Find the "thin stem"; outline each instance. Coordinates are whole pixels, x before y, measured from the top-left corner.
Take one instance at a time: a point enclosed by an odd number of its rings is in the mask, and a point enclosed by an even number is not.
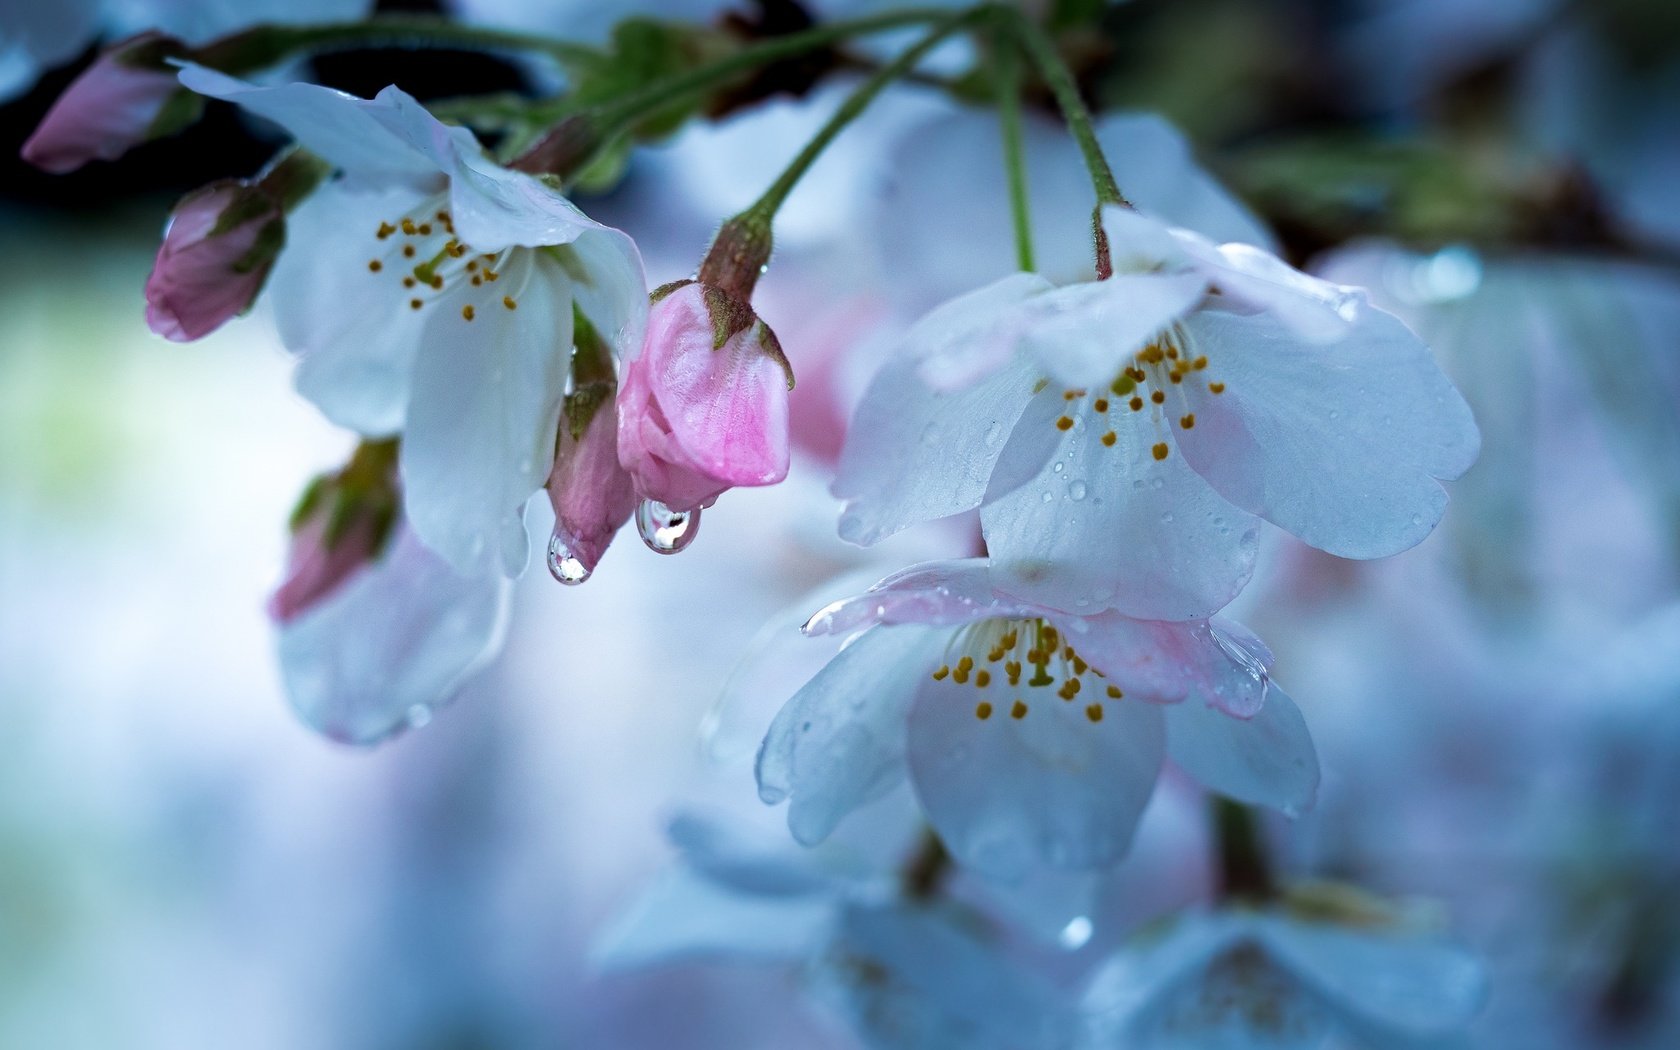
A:
[[[1035,271],[1030,218],[1027,179],[1023,140],[1020,91],[1021,79],[1019,56],[1000,19],[995,37],[997,45],[994,61],[994,78],[1018,269],[1025,272]]]
[[[1209,816],[1216,841],[1218,866],[1219,894],[1224,898],[1265,899],[1273,894],[1275,886],[1263,843],[1249,808],[1226,798],[1211,795]]]
[[[1029,16],[1017,10],[1005,8],[1012,16],[1010,20],[1018,31],[1020,42],[1035,64],[1058,104],[1071,133],[1078,144],[1091,177],[1099,205],[1108,204],[1128,205],[1119,188],[1096,136],[1091,115],[1080,94],[1074,77],[1044,30]]]
[[[361,21],[299,26],[263,25],[220,39],[195,52],[192,57],[205,65],[232,73],[261,69],[302,52],[321,52],[379,47],[514,51],[548,55],[563,64],[584,64],[601,61],[605,56],[595,48],[549,37],[469,25],[424,16],[387,15]]]
[[[918,900],[926,900],[936,896],[952,867],[952,858],[937,835],[931,828],[925,828],[915,852],[907,860],[901,872],[901,882],[906,896]]]
[[[950,16],[949,9],[923,8],[898,10],[868,17],[833,22],[755,44],[718,61],[662,80],[606,105],[598,112],[603,125],[612,126],[633,121],[675,100],[738,74],[781,60],[794,57],[857,36],[936,21]]]
[[[797,183],[840,132],[861,114],[883,89],[913,68],[935,47],[962,27],[978,18],[986,9],[978,8],[948,16],[918,42],[877,71],[844,100],[836,111],[757,201],[742,214],[767,226]]]

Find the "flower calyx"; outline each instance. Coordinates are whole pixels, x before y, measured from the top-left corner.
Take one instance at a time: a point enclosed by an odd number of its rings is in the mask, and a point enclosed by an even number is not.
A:
[[[397,484],[397,443],[395,439],[362,441],[344,468],[317,476],[308,485],[293,510],[288,525],[292,538],[286,579],[271,598],[269,611],[276,621],[287,623],[322,602],[360,569],[378,560],[392,537],[400,515],[401,502]]]

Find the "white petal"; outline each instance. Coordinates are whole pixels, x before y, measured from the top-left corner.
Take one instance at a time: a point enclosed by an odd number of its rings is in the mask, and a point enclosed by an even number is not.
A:
[[[404,185],[380,191],[338,181],[321,187],[287,217],[287,244],[267,283],[282,344],[300,356],[295,381],[299,393],[314,404],[334,423],[366,435],[385,436],[400,430],[407,407],[414,356],[426,318],[409,308],[410,293],[400,285],[412,262],[400,257],[400,238],[377,239],[381,222],[393,222],[426,202],[427,196]],[[380,260],[379,272],[369,270],[369,260]]]
[[[573,282],[573,296],[578,308],[615,351],[620,362],[633,359],[641,350],[649,310],[648,293],[642,259],[632,239],[626,234],[614,228],[599,226],[582,232],[569,246],[553,249],[563,255],[569,252],[576,265],[567,268]]]
[[[1060,390],[1043,390],[1017,426],[1002,460],[1010,463],[1016,443],[1035,447],[1055,436],[1057,450],[1034,479],[982,508],[982,526],[993,561],[994,586],[1007,594],[1072,613],[1089,614],[1112,608],[1139,619],[1185,620],[1205,617],[1228,603],[1249,579],[1255,556],[1257,524],[1251,516],[1226,502],[1174,450],[1163,460],[1155,460],[1151,446],[1166,439],[1148,411],[1133,413],[1116,397],[1105,413],[1069,408],[1076,425],[1063,433],[1054,422],[1065,406]],[[1114,445],[1102,444],[1106,433],[1115,434]]]
[[[861,594],[831,602],[809,618],[803,629],[808,636],[842,634],[877,624],[959,625],[990,618],[1005,618],[1036,615],[1042,610],[998,596],[991,588],[988,561],[978,558],[923,563],[892,574]]]
[[[700,874],[679,868],[664,873],[625,913],[608,925],[591,950],[592,967],[607,972],[619,972],[657,965],[709,959],[739,959],[798,962],[819,946],[832,921],[834,901],[823,897],[760,897],[747,895],[712,882]]]
[[[680,851],[684,864],[720,887],[755,896],[792,896],[824,893],[836,887],[836,881],[820,871],[812,861],[812,852],[789,844],[785,836],[761,838],[717,818],[686,810],[673,818],[666,830],[672,845]]]
[[[507,586],[494,577],[462,577],[400,526],[381,560],[346,583],[340,591],[279,629],[278,646],[282,677],[293,706],[304,721],[326,735],[346,743],[372,744],[425,720],[433,710],[452,699],[459,686],[500,648],[506,618]]]
[[[1218,293],[1216,299],[1225,308],[1237,312],[1269,314],[1290,329],[1297,337],[1311,341],[1327,341],[1343,336],[1367,303],[1363,290],[1335,284],[1296,270],[1271,253],[1248,244],[1217,245],[1190,231],[1177,230],[1173,232]]]
[[[387,126],[388,103],[357,98],[319,85],[296,82],[263,88],[200,66],[185,65],[178,76],[183,84],[196,92],[235,103],[250,112],[280,125],[305,148],[347,172],[366,179],[400,181],[434,190],[443,186],[443,172],[434,160]]]
[[[511,246],[536,246],[570,244],[587,231],[607,229],[584,214],[561,193],[533,175],[501,167],[465,143],[455,143],[457,154],[450,181],[452,218],[463,241],[479,252],[495,252]]]
[[[1101,209],[1101,223],[1108,240],[1111,264],[1115,273],[1185,272],[1194,268],[1195,258],[1187,248],[1187,244],[1207,243],[1199,235],[1179,236],[1185,233],[1157,219],[1134,210],[1116,205],[1108,205]]]
[[[1372,1031],[1388,1038],[1417,1038],[1448,1035],[1464,1027],[1481,1007],[1487,994],[1486,968],[1468,952],[1453,945],[1401,931],[1361,932],[1338,926],[1268,918],[1264,920],[1264,937],[1272,954],[1357,1032]]]
[[[919,375],[930,387],[942,391],[957,391],[971,386],[998,371],[1014,359],[1019,343],[1033,319],[1022,307],[1052,290],[1051,283],[1037,273],[1015,273],[940,305],[919,320],[904,336],[903,344],[920,362]]]
[[[499,571],[510,577],[522,572],[529,553],[522,508],[549,475],[569,364],[572,318],[569,280],[555,262],[521,251],[505,265],[501,282],[490,294],[463,281],[431,300],[414,367],[413,391],[400,456],[406,507],[417,534],[463,572]],[[505,309],[499,299],[504,292],[518,300],[518,310]],[[474,305],[475,318],[468,322],[461,312],[466,305]]]
[[[1138,701],[1103,702],[1100,722],[1089,719],[1086,699],[1067,701],[1048,690],[1011,687],[1001,675],[983,687],[923,676],[909,718],[910,775],[929,820],[955,857],[985,874],[1003,878],[1017,877],[1040,863],[1069,870],[1108,866],[1123,856],[1161,768],[1164,734],[1158,708]],[[1024,717],[1013,717],[1017,699],[1027,704]],[[977,717],[980,703],[991,704],[988,718]]]
[[[1051,377],[1068,387],[1106,387],[1151,339],[1200,301],[1207,286],[1204,277],[1194,272],[1166,273],[1124,273],[1118,269],[1110,279],[1071,285],[1036,297],[1025,306],[1029,323],[1021,343]]]
[[[949,633],[909,625],[868,630],[839,653],[834,660],[787,702],[772,724],[759,753],[756,771],[761,799],[772,806],[791,796],[788,819],[793,837],[807,845],[823,840],[852,809],[884,794],[902,777],[905,748],[905,719],[913,693],[922,678],[931,671]]]
[[[1245,718],[1260,710],[1269,685],[1265,664],[1223,635],[1223,631],[1205,621],[1144,621],[1112,612],[1092,617],[1055,616],[1054,620],[1071,646],[1128,697],[1177,707],[1180,703],[1214,704],[1226,712]]]
[[[1429,534],[1445,509],[1446,494],[1435,478],[1453,479],[1469,467],[1479,448],[1479,435],[1467,405],[1433,360],[1427,348],[1395,317],[1366,305],[1346,337],[1329,344],[1306,344],[1274,317],[1203,310],[1184,323],[1188,353],[1207,356],[1209,365],[1184,390],[1197,419],[1193,430],[1174,432],[1187,460],[1227,499],[1276,523],[1312,545],[1344,557],[1376,558],[1407,549]],[[1200,378],[1225,383],[1224,393],[1213,396]]]
[[[1268,805],[1295,816],[1313,805],[1319,780],[1319,768],[1315,749],[1299,709],[1283,691],[1272,684],[1260,709],[1251,719],[1238,718],[1198,696],[1164,708],[1168,752],[1173,761],[1212,791],[1246,803]]]
[[[1096,123],[1097,138],[1110,159],[1114,174],[1128,200],[1146,215],[1157,216],[1178,227],[1192,230],[1217,242],[1244,242],[1268,249],[1274,247],[1274,239],[1257,218],[1195,162],[1183,133],[1166,120],[1154,113],[1104,114]]]
[[[834,495],[848,502],[840,519],[840,537],[857,544],[870,545],[909,526],[976,508],[986,494],[992,470],[1039,377],[1031,364],[1019,359],[971,388],[945,393],[930,390],[917,376],[918,362],[902,355],[884,367],[871,384],[850,425],[833,488]]]

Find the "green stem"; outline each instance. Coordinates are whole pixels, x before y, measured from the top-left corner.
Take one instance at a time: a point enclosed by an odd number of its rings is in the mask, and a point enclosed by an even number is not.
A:
[[[915,900],[928,900],[937,895],[943,883],[952,870],[952,858],[935,832],[930,828],[925,828],[915,852],[908,858],[901,872],[901,883],[906,896]]]
[[[793,188],[840,132],[859,116],[886,87],[912,69],[935,47],[961,28],[981,16],[987,9],[977,8],[946,16],[927,35],[871,76],[843,101],[836,111],[757,201],[738,218],[767,227]]]
[[[1033,251],[1022,127],[1020,88],[1021,73],[1018,53],[1000,20],[995,38],[997,46],[994,58],[994,78],[1018,269],[1025,272],[1036,270]]]
[[[511,51],[545,54],[564,64],[584,64],[601,61],[604,56],[592,47],[543,36],[467,25],[433,17],[392,15],[362,21],[300,26],[263,25],[217,40],[191,54],[195,61],[226,72],[245,72],[263,68],[300,53],[389,47]]]
[[[1250,808],[1221,796],[1210,796],[1210,819],[1217,847],[1219,891],[1221,897],[1262,900],[1272,896],[1276,888],[1264,846]]]
[[[1074,77],[1044,30],[1030,16],[1011,8],[1003,8],[1010,13],[1010,20],[1018,31],[1020,43],[1034,62],[1057,102],[1071,133],[1078,144],[1091,177],[1099,205],[1107,204],[1128,205],[1119,188],[1096,136],[1091,115],[1080,94]]]

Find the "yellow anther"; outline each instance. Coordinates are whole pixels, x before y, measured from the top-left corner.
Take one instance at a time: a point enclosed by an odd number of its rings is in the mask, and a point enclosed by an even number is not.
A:
[[[488,281],[495,281],[499,279],[500,274],[492,271],[486,268],[484,272],[484,278]]]
[[[1068,679],[1064,685],[1064,688],[1069,691],[1070,695],[1077,695],[1081,690],[1081,679],[1076,677]]]
[[[465,269],[469,272],[477,270],[479,265],[477,260],[470,260],[465,264]]]
[[[1123,691],[1118,687],[1110,684],[1106,689],[1107,696],[1112,699],[1121,699],[1123,696]]]
[[[516,301],[510,296],[503,296],[502,303],[506,309],[511,310],[516,309],[517,305]]]
[[[988,702],[982,701],[977,706],[975,712],[978,719],[983,720],[989,719],[993,710],[992,704]]]
[[[1182,381],[1182,373],[1174,372],[1168,375],[1169,381],[1174,384],[1180,384]]]
[[[402,232],[406,235],[413,236],[417,229],[411,218],[405,218],[401,220],[401,226]]]
[[[1194,413],[1189,413],[1181,417],[1180,424],[1183,429],[1192,429],[1195,424],[1195,417]]]
[[[428,223],[422,223],[417,227],[419,235],[426,236],[432,234],[432,226]]]
[[[932,673],[932,678],[937,681],[944,680],[950,673],[950,667],[947,665],[942,665]]]
[[[974,683],[977,688],[986,688],[991,683],[991,675],[988,670],[982,669],[975,673],[975,679]]]
[[[390,235],[396,231],[396,227],[387,222],[381,222],[376,234],[377,238],[381,240],[387,239]]]
[[[1117,434],[1113,431],[1108,431],[1100,439],[1103,445],[1109,447],[1113,447],[1117,441]]]
[[[1159,461],[1168,458],[1169,450],[1168,444],[1164,443],[1156,443],[1152,448],[1152,454],[1154,458]]]
[[[377,259],[373,259],[368,262],[368,268],[370,272],[379,273],[383,267],[381,261]]]
[[[1014,630],[1009,630],[1000,640],[1000,646],[1005,650],[1009,650],[1014,648],[1018,642],[1018,632]]]
[[[1207,368],[1208,358],[1204,355],[1196,358],[1191,363],[1191,368],[1198,371]]]
[[[430,286],[436,290],[441,290],[444,286],[444,281],[442,277],[434,274],[429,281]]]
[[[1100,413],[1108,411],[1109,403],[1106,398],[1097,398],[1093,403],[1094,410]]]
[[[1150,400],[1155,404],[1159,405],[1165,402],[1165,393],[1158,389],[1151,393]]]
[[[461,311],[463,319],[470,322],[474,319],[475,311],[473,305],[468,304],[463,306]]]
[[[1064,392],[1064,400],[1070,402],[1076,400],[1084,394],[1084,391],[1068,390]]]
[[[416,251],[413,245],[404,245],[402,249],[402,254],[408,258],[412,258],[416,255]]]
[[[1074,424],[1074,420],[1070,417],[1066,416],[1062,416],[1056,421],[1056,425],[1059,430],[1066,431],[1072,428]]]
[[[1133,396],[1129,402],[1129,406],[1132,411],[1139,411],[1143,406],[1143,399],[1138,396]]]
[[[1024,718],[1028,711],[1027,705],[1022,701],[1018,699],[1014,702],[1010,712],[1011,717],[1018,720]]]
[[[1094,723],[1101,722],[1103,715],[1103,708],[1098,704],[1094,703],[1087,706],[1085,710],[1086,715],[1089,720]]]
[[[1223,382],[1213,382],[1208,385],[1210,392],[1216,395],[1224,393],[1225,385]]]
[[[1074,667],[1076,674],[1083,674],[1088,670],[1089,666],[1083,659],[1076,654],[1071,655],[1071,661]]]
[[[952,678],[958,684],[967,684],[971,672],[960,664],[952,671]]]
[[[476,287],[483,285],[483,279],[479,274],[474,274],[470,280],[471,285]]]
[[[410,300],[409,304],[412,310],[420,310],[423,304],[420,299],[415,298]]]

